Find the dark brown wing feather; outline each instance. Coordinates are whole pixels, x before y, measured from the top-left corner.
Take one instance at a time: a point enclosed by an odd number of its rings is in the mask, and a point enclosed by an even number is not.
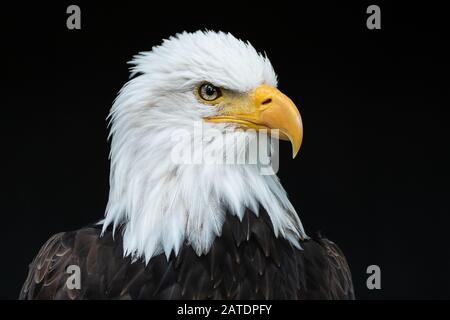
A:
[[[304,250],[300,255],[303,256],[304,266],[304,271],[307,276],[306,281],[307,287],[305,299],[329,299],[333,300],[340,299],[355,299],[354,291],[350,269],[345,257],[342,252],[336,244],[329,240],[321,237],[301,243]]]
[[[176,257],[173,253],[167,260],[164,254],[153,257],[146,266],[141,260],[132,262],[130,258],[124,258],[123,253],[121,232],[116,232],[114,239],[110,230],[101,238],[99,226],[84,228],[77,231],[57,234],[48,240],[31,264],[29,274],[20,293],[20,299],[354,299],[354,294],[350,271],[344,256],[340,250],[333,242],[320,237],[316,239],[306,240],[301,243],[303,250],[299,250],[283,239],[275,237],[270,219],[264,211],[258,217],[248,210],[242,221],[229,214],[223,226],[222,235],[216,239],[207,255],[198,256],[188,244],[184,245]],[[81,270],[81,289],[68,289],[66,283],[68,276],[65,269],[72,264],[79,266]]]
[[[85,298],[104,299],[109,289],[108,284],[118,283],[124,268],[128,265],[124,260],[118,261],[115,257],[121,254],[121,246],[117,246],[110,236],[100,238],[100,230],[96,228],[85,228],[77,231],[61,233],[52,236],[43,246],[29,267],[28,276],[22,288],[19,299],[81,299]],[[71,274],[66,270],[69,265],[79,266],[81,271],[81,289],[68,289],[67,280]]]
[[[64,233],[60,233],[51,237],[43,246],[29,267],[29,271],[28,276],[22,288],[20,295],[20,299],[24,299],[32,297],[38,299],[52,299],[56,298],[56,294],[61,282],[64,280],[66,261],[70,259],[72,248],[72,244],[64,243],[63,239]]]
[[[350,269],[348,265],[347,261],[344,255],[340,249],[336,244],[331,241],[327,239],[319,239],[320,243],[324,246],[329,262],[330,269],[329,276],[329,282],[330,294],[332,299],[355,299],[355,297],[352,280]]]

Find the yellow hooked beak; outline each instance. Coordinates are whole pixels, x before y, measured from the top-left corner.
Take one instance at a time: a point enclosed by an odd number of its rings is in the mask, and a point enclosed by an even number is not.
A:
[[[295,158],[301,146],[303,135],[303,129],[301,117],[297,108],[290,98],[289,98],[276,88],[268,85],[261,85],[247,95],[229,96],[224,96],[220,115],[209,117],[204,120],[211,122],[236,123],[246,128],[274,130],[275,129],[279,130],[279,138],[285,140],[290,140],[293,150],[293,157]]]

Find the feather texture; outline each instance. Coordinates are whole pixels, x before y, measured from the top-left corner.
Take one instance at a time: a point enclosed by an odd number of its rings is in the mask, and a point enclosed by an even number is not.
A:
[[[298,249],[283,238],[276,238],[266,212],[261,211],[258,218],[247,209],[242,223],[235,215],[227,214],[221,236],[215,239],[208,254],[199,256],[189,244],[184,243],[177,256],[172,253],[168,258],[162,253],[152,258],[147,265],[142,259],[134,262],[124,255],[120,232],[113,237],[112,231],[108,230],[100,237],[101,229],[97,226],[89,227],[73,232],[59,233],[48,240],[31,264],[28,276],[20,294],[20,299],[354,299],[354,294],[350,271],[345,258],[340,250],[332,241],[319,237],[301,242],[302,250]],[[81,268],[81,289],[68,289],[66,282],[69,275],[66,271],[67,265],[76,264]],[[247,220],[250,228],[244,226]]]

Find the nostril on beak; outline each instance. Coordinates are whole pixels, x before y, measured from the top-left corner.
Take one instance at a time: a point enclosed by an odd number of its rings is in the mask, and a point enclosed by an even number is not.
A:
[[[262,102],[262,105],[264,105],[268,104],[272,102],[272,99],[270,98],[267,99]]]

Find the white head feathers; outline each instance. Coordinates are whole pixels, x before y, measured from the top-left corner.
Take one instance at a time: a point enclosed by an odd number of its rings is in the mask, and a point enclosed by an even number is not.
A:
[[[147,262],[152,256],[164,252],[168,257],[173,249],[176,254],[186,240],[200,254],[207,253],[215,237],[220,235],[226,210],[242,218],[247,207],[257,214],[260,207],[265,208],[272,221],[275,233],[298,245],[298,238],[306,236],[300,221],[276,175],[261,175],[257,165],[191,164],[177,164],[171,160],[171,153],[175,143],[171,139],[174,128],[192,131],[195,125],[205,117],[216,114],[215,107],[202,105],[195,96],[194,89],[198,84],[206,81],[225,88],[241,92],[247,92],[264,83],[276,86],[276,76],[268,58],[259,54],[252,46],[237,39],[230,34],[200,31],[193,33],[182,33],[172,37],[150,51],[137,55],[131,63],[134,77],[122,89],[111,110],[111,155],[110,192],[103,229],[112,224],[114,228],[124,224],[124,254],[145,258]],[[238,148],[246,148],[246,140],[255,138],[251,133],[236,131]],[[204,122],[203,135],[207,135],[210,129],[225,130],[225,125]],[[213,141],[209,146],[217,149]]]

